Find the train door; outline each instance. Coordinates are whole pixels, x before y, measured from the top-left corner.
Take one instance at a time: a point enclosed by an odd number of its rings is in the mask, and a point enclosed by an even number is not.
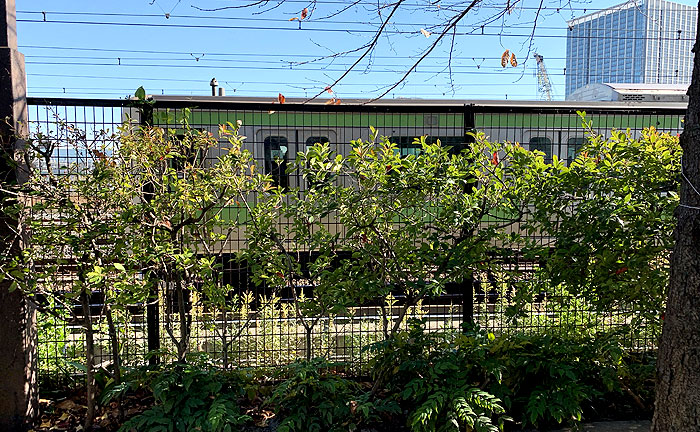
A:
[[[549,129],[545,130],[530,129],[524,131],[523,142],[527,147],[531,151],[537,150],[543,153],[545,162],[551,162],[555,154],[558,159],[569,163],[574,160],[587,139],[580,133]]]

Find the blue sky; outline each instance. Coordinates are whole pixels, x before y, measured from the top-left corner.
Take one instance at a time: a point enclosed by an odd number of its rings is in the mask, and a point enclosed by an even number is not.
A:
[[[19,48],[26,55],[29,95],[34,96],[98,97],[123,98],[142,85],[152,94],[210,95],[209,81],[215,76],[230,96],[276,97],[279,92],[288,97],[308,97],[320,92],[341,75],[359,54],[301,64],[330,54],[355,49],[370,41],[379,22],[375,1],[365,0],[358,6],[344,10],[351,1],[319,0],[305,21],[294,20],[310,2],[299,0],[288,0],[279,6],[272,0],[265,6],[207,11],[197,9],[212,9],[249,4],[254,0],[126,0],[119,2],[72,0],[31,0],[17,3]],[[570,7],[565,0],[548,0],[546,9],[540,12],[533,39],[529,38],[539,1],[523,0],[502,19],[488,22],[497,10],[487,6],[467,16],[457,28],[453,46],[451,37],[447,37],[404,83],[387,94],[388,98],[535,99],[537,95],[536,63],[531,58],[535,50],[543,56],[553,85],[554,99],[563,99],[567,20],[621,2],[602,0],[573,1]],[[463,2],[455,0],[438,2],[442,7],[424,8],[425,0],[406,0],[406,7],[392,16],[387,35],[379,39],[376,49],[333,89],[338,99],[376,97],[397,81],[427,46],[437,38],[437,24],[450,17],[449,5]],[[519,61],[518,67],[501,68],[501,55],[508,48]],[[428,38],[421,34],[421,29],[433,31]],[[694,0],[680,0],[683,4],[695,5]],[[451,73],[447,72],[451,50]],[[325,92],[320,98],[333,97]]]

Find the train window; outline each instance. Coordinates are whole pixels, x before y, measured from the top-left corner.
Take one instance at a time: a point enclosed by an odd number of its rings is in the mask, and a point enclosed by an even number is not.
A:
[[[288,142],[287,138],[283,136],[269,136],[264,139],[264,164],[265,174],[271,174],[274,184],[284,188],[288,187],[288,177],[286,172],[287,164]]]
[[[202,148],[194,148],[195,146],[191,137],[189,143],[184,133],[175,135],[175,142],[179,149],[177,150],[180,155],[179,157],[173,157],[169,162],[170,167],[178,171],[184,170],[187,164],[194,166],[202,166],[204,160],[206,156],[206,151]]]
[[[532,151],[538,150],[544,153],[544,160],[548,162],[552,160],[552,143],[550,139],[546,137],[539,137],[535,136],[530,139],[529,144],[529,149]]]
[[[463,150],[468,147],[465,137],[459,136],[450,136],[446,137],[438,137],[442,145],[449,148],[450,154],[459,154]]]
[[[327,138],[329,137],[321,136],[312,136],[308,138],[307,139],[305,143],[307,147],[312,146],[315,144],[320,143],[328,143],[331,141]]]
[[[396,150],[401,157],[404,157],[410,155],[417,155],[422,152],[422,148],[420,144],[414,144],[414,138],[406,136],[393,136],[389,138],[389,142],[396,144],[397,146]]]
[[[567,142],[567,157],[569,162],[573,161],[579,153],[585,142],[585,137],[570,137]]]
[[[315,177],[312,176],[308,177],[308,185],[309,189],[313,189],[319,186],[328,181],[330,177],[327,172],[323,177],[317,173]],[[324,136],[311,136],[306,139],[305,143],[307,148],[314,145],[318,143],[329,143],[330,141],[328,137]]]
[[[418,155],[422,153],[422,149],[421,144],[413,142],[416,140],[412,137],[400,136],[390,136],[390,142],[397,144],[397,150],[402,157],[410,155]],[[449,147],[450,154],[457,154],[466,147],[466,140],[460,136],[426,136],[426,143],[433,144],[439,140],[444,147]]]

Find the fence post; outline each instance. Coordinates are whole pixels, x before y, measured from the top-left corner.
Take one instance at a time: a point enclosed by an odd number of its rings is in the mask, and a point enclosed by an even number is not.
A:
[[[158,287],[157,283],[153,283],[149,295],[148,302],[146,308],[147,340],[148,351],[152,352],[160,349],[160,317],[159,315],[160,307],[158,295]],[[153,106],[147,103],[141,103],[139,108],[140,116],[140,125],[144,127],[153,126]],[[149,358],[149,364],[152,365],[158,364],[160,360],[159,356],[155,355]],[[144,186],[145,196],[148,196],[148,192],[154,193],[151,183]]]
[[[473,276],[468,276],[470,277],[464,279],[460,287],[462,295],[462,325],[474,325],[474,280]]]
[[[10,291],[10,281],[6,279],[0,283],[0,340],[2,344],[0,351],[0,369],[3,375],[0,381],[0,430],[15,431],[26,430],[30,421],[36,416],[38,407],[36,309],[20,290]],[[16,9],[14,0],[0,0],[0,143],[2,147],[0,157],[0,183],[12,184],[22,180],[23,175],[15,162],[15,150],[23,144],[22,139],[28,135],[28,113],[26,99],[26,81],[24,57],[17,49]],[[17,218],[4,212],[12,197],[0,192],[0,242],[5,260],[19,253],[21,247]]]
[[[474,324],[474,277],[472,273],[461,282],[460,291],[462,294],[462,325],[470,325]],[[474,142],[476,138],[467,134],[476,132],[476,128],[475,113],[473,105],[464,105],[463,129],[463,133],[465,137],[465,143],[469,144]]]

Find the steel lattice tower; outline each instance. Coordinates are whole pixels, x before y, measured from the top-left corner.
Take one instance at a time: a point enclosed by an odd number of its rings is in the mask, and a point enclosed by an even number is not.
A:
[[[537,65],[538,93],[538,99],[541,100],[552,101],[552,88],[551,84],[544,62],[543,56],[536,53],[534,53],[534,57],[536,61]]]

